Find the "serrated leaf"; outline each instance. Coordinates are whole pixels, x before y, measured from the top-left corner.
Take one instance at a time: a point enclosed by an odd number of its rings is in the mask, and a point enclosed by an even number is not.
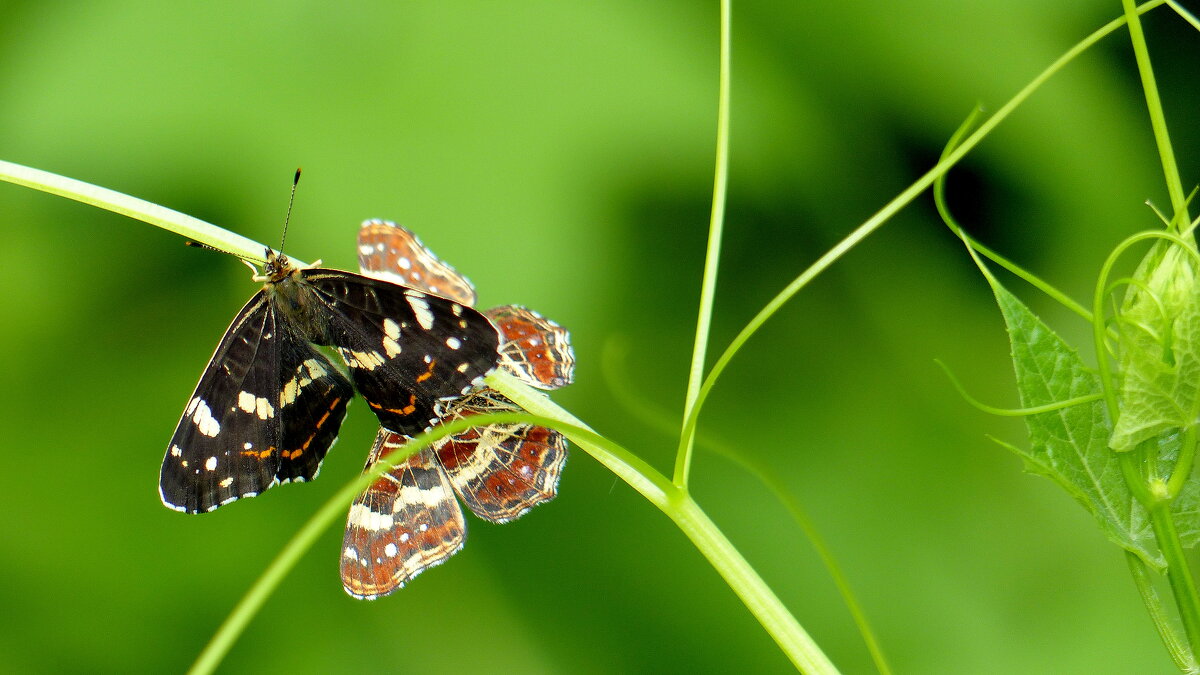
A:
[[[1021,457],[1030,472],[1046,476],[1060,485],[1095,517],[1101,528],[1114,543],[1134,553],[1155,568],[1162,569],[1164,562],[1156,548],[1146,512],[1136,501],[1125,483],[1117,454],[1107,447],[1112,428],[1103,400],[1097,400],[1026,417],[1031,447],[1027,450],[1005,444]],[[993,289],[1007,326],[1020,396],[1024,407],[1043,406],[1102,392],[1099,377],[1085,365],[1076,352],[1014,296],[993,280]]]

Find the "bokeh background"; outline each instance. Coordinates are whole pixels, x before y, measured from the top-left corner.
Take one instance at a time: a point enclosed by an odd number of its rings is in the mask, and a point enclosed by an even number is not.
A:
[[[717,4],[710,2],[158,2],[8,3],[0,4],[0,157],[130,193],[275,245],[294,167],[305,167],[287,247],[297,258],[352,268],[357,223],[372,216],[402,221],[477,284],[483,306],[521,302],[570,327],[579,361],[577,383],[554,398],[598,430],[669,472],[675,441],[644,418],[677,424],[685,387],[710,202],[717,77]],[[943,358],[985,402],[1017,405],[1002,324],[986,287],[924,196],[788,304],[735,360],[704,411],[702,434],[769,469],[800,500],[842,564],[897,671],[907,673],[1086,673],[1173,672],[1115,550],[1065,494],[986,437],[1024,443],[1021,421],[989,417],[964,404],[932,361]],[[236,258],[184,247],[175,234],[26,188],[0,184],[0,244],[5,262],[0,400],[0,672],[178,672],[188,665],[242,594],[300,525],[362,465],[376,422],[356,405],[317,482],[281,488],[201,517],[165,510],[155,490],[161,456],[190,390],[228,321],[255,288]],[[327,532],[258,615],[224,662],[224,672],[768,673],[788,671],[788,661],[694,548],[662,515],[582,452],[573,453],[556,501],[505,527],[471,521],[465,551],[392,596],[369,604],[346,597],[336,576],[341,530]],[[714,354],[784,284],[934,163],[943,143],[976,102],[994,110],[1062,52],[1121,11],[1116,0],[815,3],[735,2],[731,193],[713,331]],[[951,203],[976,235],[1082,299],[1108,250],[1125,235],[1158,223],[1143,201],[1167,202],[1126,35],[1117,33],[1060,73],[951,175]],[[872,672],[863,642],[810,545],[773,496],[735,464],[701,447],[694,468],[696,497],[845,673]],[[1146,21],[1186,185],[1198,181],[1197,34],[1163,8]],[[1009,284],[1067,336],[1086,343],[1087,325],[1011,279]]]

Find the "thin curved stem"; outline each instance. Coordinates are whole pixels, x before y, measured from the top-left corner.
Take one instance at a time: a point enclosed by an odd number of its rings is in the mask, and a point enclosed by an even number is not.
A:
[[[1102,399],[1102,394],[1098,393],[1085,395],[1048,404],[1024,408],[1015,408],[1011,409],[995,407],[982,403],[969,394],[958,379],[942,361],[935,359],[935,363],[940,366],[959,394],[972,406],[984,412],[997,416],[1020,417],[1056,411],[1085,403],[1096,401]]]
[[[717,134],[713,194],[710,215],[709,237],[705,261],[694,346],[684,407],[685,423],[696,403],[703,377],[711,324],[724,221],[729,164],[730,92],[731,60],[731,0],[720,0],[720,30]],[[694,445],[694,433],[689,433],[686,424],[681,431],[673,478],[674,485],[687,486]]]

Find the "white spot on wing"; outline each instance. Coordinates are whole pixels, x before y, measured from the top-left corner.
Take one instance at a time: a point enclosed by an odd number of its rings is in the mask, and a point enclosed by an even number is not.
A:
[[[206,436],[213,437],[217,436],[220,431],[220,424],[212,415],[209,406],[200,398],[196,396],[189,405],[185,414],[192,414],[192,421],[197,427],[200,433]],[[194,410],[194,414],[190,411]]]
[[[260,420],[266,420],[274,416],[274,408],[265,397],[257,397],[252,393],[243,391],[239,393],[238,402],[238,408],[245,412],[255,414]]]
[[[362,504],[355,504],[351,506],[348,519],[350,523],[359,528],[372,532],[391,529],[394,525],[394,519],[389,515],[381,514],[372,510]]]
[[[390,318],[385,318],[383,325],[385,336],[382,343],[385,353],[389,358],[393,358],[401,353],[401,347],[398,341],[401,333],[401,326],[394,320]]]
[[[359,368],[370,371],[384,365],[385,361],[383,356],[377,352],[360,352],[339,347],[338,351],[350,368]]]
[[[205,469],[209,471],[214,471],[217,465],[217,460],[216,456],[211,456],[206,460],[205,465]]]
[[[327,370],[319,359],[307,359],[298,367],[294,376],[284,384],[280,396],[281,405],[286,406],[293,403],[303,388],[314,381],[329,374]]]
[[[398,552],[398,548],[394,542],[390,542],[384,547],[384,552],[389,558],[396,556]]]
[[[445,344],[452,350],[456,350],[460,348],[462,343],[458,338],[454,337],[450,337],[445,340]]]
[[[423,330],[431,330],[434,317],[427,301],[420,295],[414,295],[410,293],[406,293],[406,298],[414,313],[416,320]]]
[[[400,338],[400,326],[396,321],[390,318],[385,318],[383,324],[383,328],[386,336],[394,340]]]

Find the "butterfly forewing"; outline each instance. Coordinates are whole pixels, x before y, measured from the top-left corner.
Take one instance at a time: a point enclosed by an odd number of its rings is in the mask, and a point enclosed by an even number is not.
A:
[[[301,271],[301,279],[326,306],[320,315],[326,323],[325,344],[333,345],[346,362],[356,389],[364,397],[384,428],[405,435],[415,435],[436,422],[435,405],[439,400],[457,397],[477,385],[497,365],[499,336],[491,322],[477,311],[458,302],[352,273],[314,269]]]
[[[240,497],[253,496],[280,482],[312,479],[333,442],[353,392],[349,383],[327,360],[278,318],[267,292],[260,292],[239,312],[208,363],[169,444],[160,472],[160,495],[165,506],[189,513],[209,511]]]
[[[441,260],[410,231],[389,221],[369,220],[361,225],[358,237],[358,257],[360,268],[368,276],[408,286],[450,299],[467,306],[475,306],[476,294],[471,283],[451,266]]]
[[[352,596],[363,599],[372,599],[389,593],[402,586],[426,568],[443,562],[463,546],[466,527],[462,512],[454,498],[447,478],[429,449],[424,449],[388,471],[357,497],[350,509],[343,544],[340,567],[344,589]],[[407,439],[380,429],[367,462],[367,468],[382,457],[402,446]]]

